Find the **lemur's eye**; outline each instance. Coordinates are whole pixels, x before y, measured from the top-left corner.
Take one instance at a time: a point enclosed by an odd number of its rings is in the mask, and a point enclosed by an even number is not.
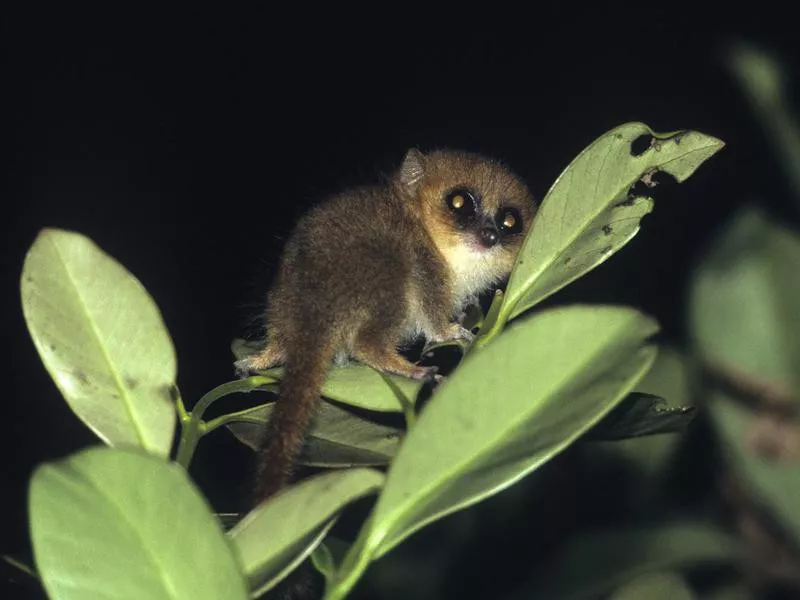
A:
[[[520,233],[522,230],[523,221],[519,211],[513,208],[504,208],[499,211],[497,218],[497,224],[502,233],[507,234],[513,234]]]
[[[476,211],[476,201],[474,195],[468,190],[459,188],[451,191],[446,194],[445,199],[448,208],[462,218],[469,218],[475,215]]]

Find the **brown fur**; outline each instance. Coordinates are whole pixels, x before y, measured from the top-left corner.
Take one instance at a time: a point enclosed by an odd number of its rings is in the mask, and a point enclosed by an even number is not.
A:
[[[419,335],[435,341],[471,337],[456,320],[465,307],[478,294],[507,277],[537,208],[525,185],[504,166],[478,155],[442,150],[425,155],[412,148],[398,172],[383,185],[345,191],[310,211],[298,224],[283,253],[279,271],[268,298],[266,350],[236,364],[241,373],[253,372],[282,364],[286,367],[278,401],[267,428],[258,464],[256,498],[263,501],[286,485],[314,411],[321,386],[333,359],[344,354],[379,370],[419,379],[433,376],[436,369],[414,365],[399,354],[397,347]],[[478,229],[490,226],[500,206],[514,207],[523,218],[523,231],[502,237],[489,251],[478,247]],[[481,199],[474,223],[457,222],[444,197],[455,188],[470,188]]]

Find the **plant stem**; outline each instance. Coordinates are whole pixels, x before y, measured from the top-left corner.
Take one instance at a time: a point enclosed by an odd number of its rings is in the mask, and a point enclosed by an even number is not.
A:
[[[179,421],[182,424],[188,420],[189,416],[185,408],[179,389],[176,384],[172,389],[172,393],[174,397],[174,400]]]
[[[482,348],[501,332],[504,327],[508,317],[508,309],[504,306],[509,303],[501,290],[496,290],[494,298],[481,328],[472,344],[467,348],[467,352],[476,349]]]
[[[182,416],[181,413],[182,402],[177,405],[182,429],[179,444],[175,461],[188,470],[193,455],[200,437],[207,431],[207,426],[202,419],[205,411],[217,400],[225,396],[236,393],[253,391],[276,382],[274,378],[267,376],[253,376],[245,379],[229,382],[219,385],[202,396],[195,406],[191,413],[186,413],[184,408]]]
[[[204,424],[199,417],[195,417],[194,413],[190,413],[190,417],[187,422],[182,423],[182,429],[175,461],[187,471],[198,442],[202,434],[201,430]]]
[[[202,432],[203,436],[215,430],[220,427],[232,422],[250,423],[260,425],[264,425],[264,419],[257,417],[247,416],[239,412],[221,415],[221,416],[206,422]]]
[[[263,386],[276,383],[276,379],[271,376],[252,376],[245,379],[228,382],[220,385],[214,388],[202,396],[195,406],[192,412],[192,419],[196,415],[201,418],[206,410],[217,400],[225,396],[235,393],[246,393],[263,388]]]
[[[407,402],[405,402],[403,406],[404,418],[405,418],[407,430],[410,430],[414,425],[416,421],[416,413],[413,405]]]

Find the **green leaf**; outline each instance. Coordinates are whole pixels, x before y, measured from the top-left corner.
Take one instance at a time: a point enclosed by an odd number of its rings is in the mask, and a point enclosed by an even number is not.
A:
[[[262,593],[277,584],[316,548],[336,515],[348,504],[379,489],[384,479],[383,474],[370,469],[351,469],[318,475],[286,489],[247,515],[230,533],[252,590]]]
[[[387,464],[395,454],[404,433],[401,429],[371,422],[335,405],[324,401],[320,404],[299,460],[301,464],[320,467],[378,466]],[[239,413],[243,421],[228,424],[228,428],[239,441],[255,450],[259,447],[265,424],[273,408],[273,403],[267,405],[255,407]]]
[[[247,599],[245,583],[226,538],[204,499],[181,468],[150,455],[105,448],[93,448],[56,463],[42,465],[35,472],[30,485],[29,504],[33,545],[36,564],[48,595],[52,600],[89,599],[140,600],[179,599]]]
[[[352,363],[345,366],[333,367],[329,372],[321,392],[324,397],[359,408],[380,412],[403,412],[403,401],[413,406],[423,382],[389,374],[380,373],[369,367],[358,363]],[[260,348],[256,343],[235,339],[230,346],[237,361],[248,356]],[[279,381],[284,373],[281,367],[264,371],[262,373]],[[384,378],[388,378],[393,385],[389,385]],[[402,394],[402,399],[398,399],[397,393]]]
[[[684,437],[675,435],[651,435],[641,437],[605,442],[595,440],[591,448],[592,458],[604,462],[622,460],[635,470],[631,474],[637,476],[637,481],[628,494],[633,505],[649,506],[663,497],[663,486],[671,471],[672,462],[676,457],[684,441]],[[644,421],[654,424],[664,424],[668,429],[674,421],[675,431],[680,431],[696,416],[691,407],[695,383],[691,366],[686,356],[672,348],[661,346],[655,364],[636,387],[638,391],[633,393],[666,398],[671,407],[649,406],[644,402],[636,408],[651,410],[648,414],[657,418],[653,421]],[[600,432],[605,422],[622,408],[624,404],[588,434],[587,439]]]
[[[639,576],[618,589],[607,600],[693,600],[696,596],[684,579],[678,573],[670,572],[656,572]]]
[[[420,381],[389,374],[383,374],[367,366],[355,363],[345,366],[332,368],[320,392],[325,397],[358,408],[381,412],[403,412],[403,407],[396,394],[398,390],[412,406],[422,385]],[[266,372],[280,381],[282,377],[282,369],[274,369]],[[384,375],[397,387],[393,389],[384,379]]]
[[[776,224],[753,207],[740,212],[714,243],[713,247],[695,273],[691,288],[690,316],[692,340],[701,359],[716,368],[781,391],[783,395],[800,399],[800,269],[800,236]]]
[[[315,567],[324,575],[327,581],[331,582],[335,578],[337,565],[341,564],[352,545],[350,541],[346,541],[332,534],[327,536],[325,540],[318,549],[324,547],[324,550],[319,553],[315,550],[311,557]]]
[[[546,572],[542,572],[522,587],[523,592],[513,596],[513,600],[580,600],[597,598],[639,575],[667,569],[684,570],[703,566],[734,563],[738,559],[736,541],[721,530],[704,522],[679,521],[665,523],[657,526],[616,528],[585,533],[568,540],[548,564]]]
[[[75,414],[106,443],[113,446],[138,446],[158,455],[166,456],[171,448],[176,419],[171,397],[176,377],[176,358],[172,343],[157,306],[138,280],[83,235],[55,229],[45,229],[39,235],[26,256],[21,279],[22,306],[29,331],[44,365]]]
[[[323,576],[325,578],[326,584],[334,579],[336,568],[336,564],[333,556],[330,550],[324,542],[321,542],[313,552],[311,553],[310,558],[313,565]]]
[[[716,429],[720,435],[732,469],[741,479],[752,498],[771,513],[786,529],[793,538],[796,544],[800,544],[800,473],[796,456],[789,460],[767,460],[757,454],[752,442],[758,419],[755,413],[736,403],[721,392],[717,391],[712,394],[710,405],[710,413]],[[798,427],[795,423],[793,435],[798,436]]]
[[[730,51],[728,64],[742,87],[755,113],[778,152],[778,156],[794,188],[795,200],[800,204],[800,127],[797,116],[793,112],[789,94],[786,89],[789,78],[785,69],[774,57],[761,49],[744,44],[738,44]]]
[[[477,349],[488,343],[488,340],[501,331],[505,325],[505,321],[500,322],[502,309],[505,305],[505,294],[502,289],[496,289],[482,326],[478,332],[478,334],[472,344],[468,347],[467,352],[473,349]]]
[[[510,329],[484,350],[472,353],[455,373],[442,384],[406,438],[390,468],[386,486],[376,506],[365,550],[377,559],[409,535],[430,522],[496,494],[560,453],[606,415],[631,389],[652,364],[656,350],[644,341],[658,329],[654,322],[635,311],[617,307],[592,307],[578,306],[547,311]]]
[[[694,131],[686,131],[664,134],[655,133],[642,123],[628,123],[606,133],[581,152],[560,175],[546,196],[518,257],[506,291],[502,322],[515,317],[602,263],[623,246],[638,232],[640,220],[652,210],[652,200],[647,197],[628,197],[630,188],[638,181],[652,182],[651,177],[656,171],[665,171],[682,183],[706,160],[723,147],[723,141]],[[631,143],[645,135],[653,136],[652,145],[639,156],[631,155]]]
[[[694,417],[695,408],[691,406],[670,407],[664,399],[653,395],[634,392],[627,397],[595,427],[588,433],[585,439],[603,441],[618,440],[665,433],[683,432]]]

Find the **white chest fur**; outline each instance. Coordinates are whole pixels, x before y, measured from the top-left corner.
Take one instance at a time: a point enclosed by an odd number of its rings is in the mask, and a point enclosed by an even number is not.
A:
[[[496,257],[494,255],[500,248],[495,248],[484,250],[477,250],[465,245],[458,245],[446,250],[445,257],[453,273],[454,288],[454,312],[459,312],[478,295],[499,283],[502,277],[498,272]]]
[[[447,262],[451,269],[453,286],[453,301],[450,314],[454,319],[470,304],[474,303],[481,293],[499,283],[502,277],[498,275],[496,261],[492,260],[493,249],[480,251],[460,246],[444,252]],[[406,340],[421,337],[429,339],[442,335],[442,331],[436,331],[428,316],[425,306],[426,299],[416,290],[409,290],[406,300],[407,301]]]

